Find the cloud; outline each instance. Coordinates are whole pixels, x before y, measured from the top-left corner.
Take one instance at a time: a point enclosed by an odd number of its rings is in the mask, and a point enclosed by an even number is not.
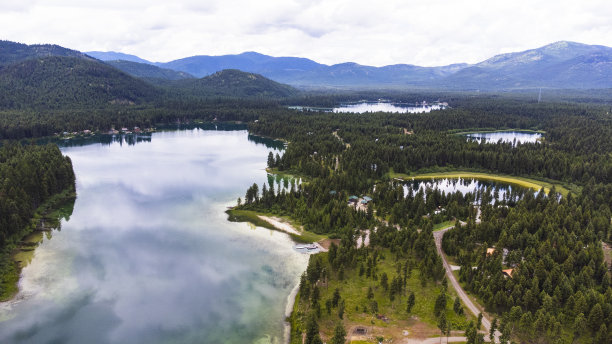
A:
[[[199,54],[214,55],[252,51],[275,55],[308,57],[327,64],[354,61],[362,64],[381,65],[403,63],[432,66],[460,62],[477,62],[499,53],[533,48],[559,40],[573,40],[591,44],[612,45],[612,5],[602,0],[576,2],[567,0],[467,1],[419,0],[408,1],[390,0],[380,3],[362,0],[337,0],[319,1],[281,0],[252,2],[244,0],[222,1],[185,0],[172,2],[157,0],[115,0],[103,1],[61,0],[50,2],[31,0],[0,5],[0,27],[6,39],[31,43],[55,43],[79,50],[113,50],[134,54],[150,60],[163,61]]]

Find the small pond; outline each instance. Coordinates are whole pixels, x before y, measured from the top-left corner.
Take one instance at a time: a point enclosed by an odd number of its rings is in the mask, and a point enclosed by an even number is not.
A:
[[[358,103],[351,103],[343,104],[338,107],[333,108],[333,113],[361,113],[376,112],[399,113],[427,113],[433,110],[440,110],[445,108],[446,106],[442,104],[399,103],[381,102],[360,102]]]
[[[422,192],[424,197],[428,189],[434,190],[437,189],[446,194],[459,192],[465,195],[469,193],[473,195],[474,201],[478,202],[483,201],[493,203],[497,201],[515,202],[522,198],[530,189],[516,185],[512,185],[504,183],[468,178],[442,178],[438,179],[429,179],[406,181],[404,184],[404,195],[416,194]]]
[[[515,146],[520,143],[520,144],[531,143],[536,143],[540,141],[543,137],[541,133],[536,132],[514,131],[504,131],[502,132],[484,132],[472,133],[464,134],[470,139],[476,141],[479,143],[497,143],[501,141],[503,143],[511,143]]]

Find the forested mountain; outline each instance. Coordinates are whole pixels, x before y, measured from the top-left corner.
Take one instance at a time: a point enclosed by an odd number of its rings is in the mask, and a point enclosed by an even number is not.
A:
[[[177,80],[195,78],[195,77],[187,73],[159,67],[150,64],[121,60],[109,60],[111,61],[106,61],[106,63],[126,73],[139,78],[150,79]]]
[[[275,81],[300,86],[332,86],[354,88],[385,87],[390,88],[406,87],[463,90],[506,90],[511,89],[548,88],[567,89],[608,88],[612,87],[612,48],[603,46],[561,41],[538,48],[520,52],[498,55],[474,65],[459,64],[437,67],[426,67],[404,64],[391,65],[380,67],[366,66],[351,62],[332,65],[321,64],[305,58],[287,57],[274,57],[252,52],[248,52],[236,55],[210,56],[195,56],[164,63],[154,63],[161,67],[189,73],[197,77],[202,77],[223,69],[237,69],[248,72],[260,74]],[[116,58],[118,53],[110,52],[108,56],[100,54],[95,56],[105,59],[109,57]]]
[[[295,88],[273,81],[258,74],[244,72],[233,69],[221,71],[200,79],[192,79],[182,80],[175,83],[175,87],[190,95],[200,97],[239,97],[246,98],[255,97],[282,98],[296,95],[298,92]]]
[[[98,61],[74,57],[51,56],[47,57],[29,59],[6,66],[0,69],[0,108],[18,109],[31,108],[51,109],[66,108],[96,107],[112,104],[134,104],[143,103],[151,100],[161,92],[146,82],[132,77],[110,66]]]
[[[16,62],[32,58],[52,56],[78,57],[81,58],[90,59],[92,58],[78,51],[69,49],[56,45],[47,44],[35,45],[29,45],[8,41],[0,41],[0,66],[7,65]]]

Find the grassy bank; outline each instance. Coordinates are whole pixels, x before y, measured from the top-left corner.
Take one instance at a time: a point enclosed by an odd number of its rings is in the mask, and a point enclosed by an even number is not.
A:
[[[532,189],[535,191],[539,191],[543,188],[547,194],[552,188],[554,186],[558,192],[565,196],[569,193],[569,190],[559,183],[553,183],[529,178],[507,175],[480,172],[458,171],[448,171],[446,172],[436,172],[416,174],[405,174],[392,172],[388,173],[390,178],[396,178],[408,180],[412,179],[417,180],[437,179],[446,178],[464,178],[500,182]]]
[[[279,230],[291,236],[294,241],[301,243],[312,243],[327,238],[327,236],[321,235],[301,229],[303,227],[296,221],[286,216],[270,213],[256,212],[256,211],[237,209],[228,209],[226,212],[229,216],[228,220],[234,222],[249,222],[256,226],[262,227],[274,230]],[[298,235],[292,233],[288,233],[259,218],[260,214],[262,216],[277,217],[290,224],[298,231],[302,234]]]
[[[310,177],[304,174],[297,171],[291,170],[285,170],[281,171],[276,168],[266,168],[266,172],[273,175],[278,176],[282,178],[286,178],[290,180],[293,179],[297,180],[301,179],[303,184],[304,183],[308,183],[307,182],[310,178]]]
[[[28,226],[26,226],[12,242],[5,246],[0,253],[0,302],[12,299],[18,293],[18,284],[22,268],[29,264],[34,255],[35,248],[42,242],[42,230],[52,230],[59,227],[61,218],[65,218],[71,215],[76,196],[74,188],[69,188],[60,193],[53,196],[46,201],[36,210]],[[40,228],[43,221],[45,224],[44,228]]]
[[[542,130],[524,129],[501,129],[485,128],[481,128],[483,129],[478,129],[470,130],[466,131],[462,129],[459,129],[462,131],[451,130],[450,132],[457,135],[463,135],[481,133],[485,133],[508,132],[516,132],[540,134],[545,134],[546,132]]]
[[[434,223],[433,230],[434,231],[436,231],[441,230],[448,227],[454,226],[456,221],[454,220],[449,220],[441,223],[435,224]]]

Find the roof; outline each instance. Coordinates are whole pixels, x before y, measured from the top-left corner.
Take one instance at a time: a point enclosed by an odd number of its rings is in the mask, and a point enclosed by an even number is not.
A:
[[[368,202],[373,200],[372,199],[372,198],[368,196],[364,196],[363,199]]]
[[[495,251],[495,248],[487,248],[486,254],[488,255],[492,255]]]
[[[349,200],[358,200],[358,197],[353,195],[351,196],[349,196]]]
[[[334,195],[338,193],[334,190],[332,190],[328,193],[332,195]]]
[[[512,269],[505,269],[501,271],[506,275],[510,277],[512,277],[513,271],[515,269],[510,268]]]

